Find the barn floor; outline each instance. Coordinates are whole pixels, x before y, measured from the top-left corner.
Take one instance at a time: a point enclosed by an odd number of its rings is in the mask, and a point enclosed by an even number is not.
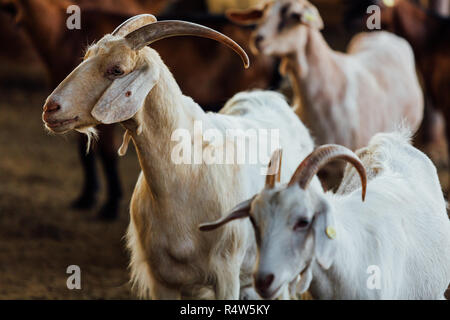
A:
[[[68,208],[69,204],[78,194],[81,183],[81,170],[78,159],[75,136],[70,134],[63,137],[50,135],[44,131],[41,116],[43,102],[47,95],[47,91],[22,91],[15,89],[0,90],[0,299],[129,299],[136,298],[131,291],[128,282],[127,262],[128,258],[123,238],[128,222],[128,203],[139,172],[139,166],[133,148],[119,161],[124,191],[120,220],[110,223],[101,223],[95,220],[95,210],[85,212],[75,211]],[[77,265],[81,268],[82,290],[69,290],[66,286],[67,275],[66,268],[70,265]],[[447,170],[440,170],[441,179],[445,187]],[[442,160],[440,151],[433,150],[434,154]]]
[[[81,183],[81,171],[76,150],[76,140],[74,135],[60,136],[52,136],[45,132],[41,119],[42,105],[47,92],[22,92],[14,90],[0,93],[0,277],[0,299],[123,299],[136,298],[129,289],[127,265],[128,258],[123,238],[128,224],[128,203],[139,172],[139,166],[132,147],[129,152],[119,163],[125,191],[121,211],[120,220],[112,223],[102,223],[94,220],[95,210],[84,212],[69,209],[69,204],[78,194]],[[69,265],[77,265],[81,268],[82,290],[68,290],[66,286],[67,275],[66,270]]]

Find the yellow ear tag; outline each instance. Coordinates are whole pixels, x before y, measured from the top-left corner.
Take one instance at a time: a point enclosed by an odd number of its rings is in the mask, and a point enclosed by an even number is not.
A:
[[[331,239],[335,239],[336,237],[336,231],[332,226],[328,226],[326,229],[326,233],[329,238]]]
[[[383,4],[388,7],[393,7],[395,4],[395,0],[383,0]]]
[[[313,14],[309,12],[305,12],[304,14],[304,18],[308,21],[310,22],[314,22],[316,20],[316,16]]]

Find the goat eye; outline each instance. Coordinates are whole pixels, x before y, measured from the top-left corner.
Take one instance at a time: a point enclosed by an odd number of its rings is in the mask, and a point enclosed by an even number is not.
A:
[[[301,22],[302,18],[302,15],[299,13],[292,13],[290,16],[291,20],[295,22]]]
[[[287,4],[283,6],[280,10],[280,14],[282,18],[285,16],[290,6],[290,4]]]
[[[113,76],[119,76],[124,74],[124,71],[118,66],[114,66],[112,67],[107,70],[107,74]]]
[[[294,226],[294,231],[295,231],[306,228],[309,224],[309,220],[302,218],[298,220]]]
[[[288,27],[293,27],[297,24],[301,22],[302,22],[302,14],[293,12],[286,17],[282,19],[278,25],[278,32],[280,32],[284,29]]]

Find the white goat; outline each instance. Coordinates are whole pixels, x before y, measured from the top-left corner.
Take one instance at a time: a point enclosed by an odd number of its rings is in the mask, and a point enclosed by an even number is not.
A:
[[[320,31],[323,27],[323,22],[316,7],[306,0],[277,0],[245,11],[229,11],[228,15],[231,20],[243,24],[257,23],[257,28],[252,37],[251,43],[253,51],[282,58],[280,72],[289,76],[293,86],[295,111],[310,130],[317,144],[337,143],[353,150],[366,146],[371,137],[378,132],[392,132],[402,120],[415,131],[420,124],[423,114],[423,97],[416,73],[413,52],[409,44],[403,39],[387,32],[360,33],[353,38],[346,54],[334,51],[327,44]]]
[[[263,298],[272,298],[289,282],[294,283],[296,278],[300,277],[298,290],[302,292],[308,289],[314,298],[323,299],[442,299],[450,281],[450,223],[435,167],[425,155],[410,145],[408,137],[402,133],[380,133],[373,137],[368,147],[360,152],[361,160],[347,148],[335,145],[326,145],[318,148],[303,161],[287,186],[269,186],[244,206],[239,206],[239,217],[250,217],[257,235],[259,256],[255,279],[256,289]],[[340,158],[350,161],[360,175],[364,200],[367,181],[364,165],[370,166],[367,199],[365,203],[360,202],[360,188],[355,188],[356,173],[348,167],[344,179],[347,193],[339,195],[308,188],[308,182],[326,162]],[[236,217],[236,211],[221,221],[200,226],[202,230],[211,230]]]
[[[84,60],[49,96],[44,107],[43,119],[48,129],[61,134],[71,129],[84,130],[100,123],[121,123],[126,129],[123,146],[119,150],[123,155],[130,137],[134,142],[142,169],[131,200],[130,210],[131,220],[127,236],[131,257],[132,278],[141,296],[160,299],[197,298],[238,299],[240,288],[250,287],[246,295],[252,294],[251,275],[256,251],[251,224],[234,224],[215,234],[198,233],[197,224],[217,218],[234,204],[255,194],[265,184],[259,165],[243,164],[174,164],[172,156],[179,143],[172,138],[178,128],[190,133],[188,145],[192,145],[199,134],[195,129],[194,121],[201,121],[204,130],[215,129],[225,136],[226,129],[279,129],[279,143],[289,151],[284,163],[288,173],[282,179],[287,180],[295,168],[296,162],[304,158],[314,147],[308,132],[280,95],[269,92],[240,93],[230,100],[219,114],[206,113],[190,98],[183,95],[175,80],[155,50],[145,46],[163,38],[179,35],[193,35],[215,39],[233,48],[248,65],[246,53],[229,38],[206,27],[180,21],[158,21],[149,14],[130,19],[88,49]],[[203,142],[202,150],[211,149],[218,153],[227,144],[234,144],[234,140],[220,142],[216,141]],[[260,145],[267,145],[269,139],[259,136]]]

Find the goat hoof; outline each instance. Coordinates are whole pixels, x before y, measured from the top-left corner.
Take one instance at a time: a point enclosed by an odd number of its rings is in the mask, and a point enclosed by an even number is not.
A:
[[[119,206],[119,202],[117,201],[107,201],[101,208],[97,216],[99,220],[106,221],[111,221],[116,220],[118,216]]]

